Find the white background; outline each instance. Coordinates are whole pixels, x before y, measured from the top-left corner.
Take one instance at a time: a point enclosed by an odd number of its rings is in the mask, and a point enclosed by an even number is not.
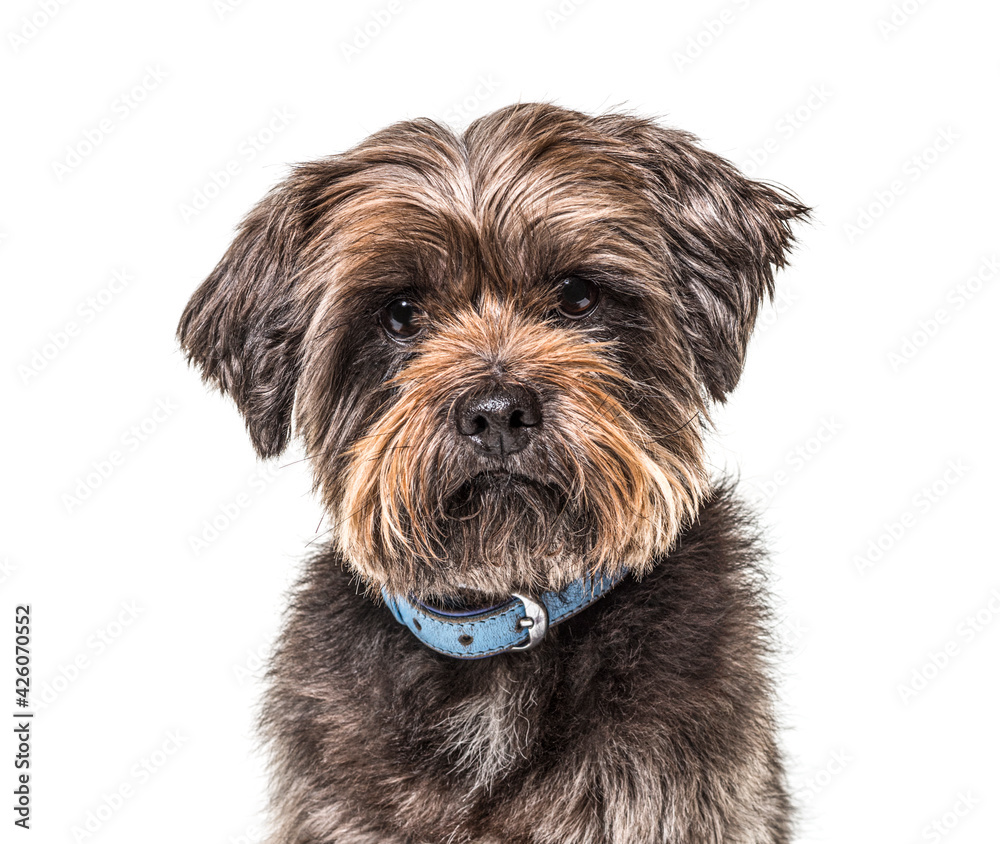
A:
[[[624,106],[699,135],[707,147],[794,191],[816,210],[752,345],[742,385],[719,415],[713,465],[740,473],[745,491],[767,514],[784,651],[779,698],[792,782],[803,808],[799,840],[806,842],[996,842],[1000,820],[997,719],[1000,624],[996,486],[998,261],[998,6],[988,2],[873,2],[539,3],[381,2],[68,2],[14,0],[0,14],[4,118],[0,239],[4,475],[1,514],[0,720],[13,710],[13,609],[19,602],[33,605],[33,829],[18,836],[46,842],[256,841],[265,780],[252,729],[261,662],[275,634],[286,590],[322,519],[298,450],[259,466],[232,403],[207,391],[181,358],[172,335],[186,300],[224,251],[241,216],[296,162],[343,150],[390,121],[427,115],[456,125],[513,101],[548,100],[592,112]],[[1,720],[0,823],[12,842],[13,743]]]

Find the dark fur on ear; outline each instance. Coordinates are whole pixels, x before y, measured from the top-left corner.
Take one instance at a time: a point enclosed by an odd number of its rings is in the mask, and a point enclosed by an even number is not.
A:
[[[300,349],[309,313],[297,299],[295,282],[299,257],[311,217],[307,168],[299,168],[284,182],[273,189],[244,219],[236,237],[220,262],[191,298],[179,323],[177,335],[189,361],[201,367],[203,378],[232,396],[246,420],[247,430],[260,457],[273,457],[283,451],[290,434],[292,409],[300,365]]]
[[[672,268],[677,284],[679,318],[710,396],[720,402],[735,388],[743,368],[746,349],[761,300],[773,295],[773,271],[784,265],[786,253],[793,241],[790,224],[794,219],[808,217],[809,210],[786,191],[744,177],[731,163],[699,147],[690,133],[663,128],[647,120],[619,115],[596,118],[600,127],[625,143],[646,173],[650,197],[664,223],[667,246],[674,260]]]

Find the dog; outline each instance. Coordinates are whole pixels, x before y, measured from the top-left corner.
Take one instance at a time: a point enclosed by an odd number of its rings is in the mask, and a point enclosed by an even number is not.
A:
[[[762,549],[755,524],[727,481],[709,479],[703,444],[712,408],[737,386],[757,311],[793,243],[792,224],[810,211],[786,190],[748,179],[689,135],[628,114],[587,115],[550,104],[515,104],[475,120],[462,135],[426,118],[393,124],[343,154],[298,166],[248,214],[224,258],[192,297],[177,328],[182,349],[208,382],[233,398],[260,458],[280,455],[294,431],[304,445],[331,530],[304,570],[273,656],[259,722],[273,756],[273,844],[502,844],[786,843],[793,817],[776,736]]]

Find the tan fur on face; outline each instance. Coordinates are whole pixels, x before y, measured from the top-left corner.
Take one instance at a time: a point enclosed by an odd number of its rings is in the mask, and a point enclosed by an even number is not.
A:
[[[462,391],[473,385],[499,381],[532,386],[542,397],[547,450],[542,481],[559,489],[568,510],[582,515],[590,530],[589,547],[582,559],[572,552],[568,524],[510,502],[510,513],[482,526],[496,534],[488,544],[498,557],[459,561],[449,585],[456,589],[462,585],[493,593],[523,585],[535,588],[557,588],[587,571],[632,567],[641,573],[655,554],[666,550],[695,511],[702,494],[701,445],[696,426],[681,426],[667,447],[650,439],[641,425],[614,396],[627,377],[610,363],[610,344],[589,341],[579,332],[523,317],[494,301],[476,311],[467,309],[439,328],[415,349],[415,358],[392,380],[400,393],[372,429],[352,447],[345,491],[339,505],[339,543],[350,561],[369,581],[400,590],[421,582],[419,568],[455,564],[441,553],[446,534],[455,529],[445,505],[464,479],[451,470],[452,450],[471,447],[455,438],[450,412]],[[496,474],[534,474],[534,453],[512,455]],[[522,540],[539,522],[552,528],[532,544]],[[677,416],[695,416],[697,408],[680,407]]]

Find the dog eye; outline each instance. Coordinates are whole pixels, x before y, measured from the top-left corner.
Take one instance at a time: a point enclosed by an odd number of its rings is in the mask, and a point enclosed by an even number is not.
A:
[[[567,317],[577,319],[584,317],[592,311],[598,303],[600,292],[599,287],[593,281],[577,276],[569,276],[561,282],[559,293],[559,310]]]
[[[380,320],[383,327],[388,334],[394,338],[404,340],[411,339],[419,334],[422,328],[419,322],[421,311],[414,303],[406,299],[397,299],[385,306],[380,313]]]

